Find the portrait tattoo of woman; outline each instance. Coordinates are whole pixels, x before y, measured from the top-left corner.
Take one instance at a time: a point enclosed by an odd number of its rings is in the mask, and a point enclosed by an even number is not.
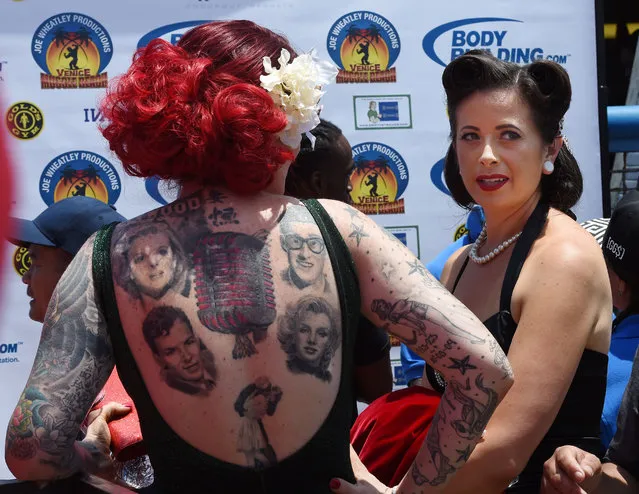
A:
[[[236,411],[242,420],[239,430],[237,445],[237,450],[245,454],[248,466],[261,469],[277,464],[277,460],[275,452],[269,441],[262,419],[267,415],[272,417],[282,396],[282,391],[280,387],[272,385],[267,377],[261,376],[256,379],[254,383],[247,386],[241,391],[234,405]]]
[[[147,315],[143,323],[143,334],[146,342],[150,348],[156,361],[160,365],[162,378],[170,387],[188,394],[207,396],[215,386],[217,375],[213,354],[194,333],[191,323],[185,313],[179,308],[168,306],[159,306],[152,309]]]
[[[280,235],[281,247],[287,254],[289,267],[281,273],[284,281],[300,289],[311,287],[324,291],[328,289],[324,268],[327,258],[327,254],[324,241],[320,233],[308,232],[308,226],[311,225],[317,228],[313,218],[304,206],[289,206],[280,224]]]
[[[179,242],[165,222],[139,222],[125,227],[115,244],[113,250],[113,268],[115,280],[132,298],[143,301],[144,295],[156,300],[161,298],[170,290],[176,291],[186,297],[190,295],[191,285],[187,259]]]
[[[287,368],[294,373],[307,373],[327,382],[331,380],[332,376],[328,368],[335,354],[341,343],[341,335],[335,311],[325,299],[309,296],[299,300],[295,306],[289,307],[286,313],[279,319],[278,338],[282,348],[287,354]]]

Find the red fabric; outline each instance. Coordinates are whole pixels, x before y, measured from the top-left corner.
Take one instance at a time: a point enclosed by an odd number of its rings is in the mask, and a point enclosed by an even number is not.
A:
[[[390,486],[397,485],[407,472],[421,447],[441,399],[438,393],[419,386],[414,386],[401,390],[392,392],[379,398],[369,405],[358,417],[351,430],[351,443],[364,465],[383,483]]]
[[[102,391],[103,395],[100,401],[94,408],[98,409],[110,402],[117,402],[126,406],[132,406],[132,411],[122,418],[108,423],[112,439],[111,446],[113,453],[119,461],[123,462],[146,454],[146,450],[144,445],[137,412],[133,404],[132,400],[126,392],[121,382],[116,369],[114,369]]]
[[[4,253],[8,243],[4,240],[8,234],[8,228],[9,224],[8,219],[11,207],[13,195],[11,165],[7,136],[4,126],[0,130],[0,239],[3,239],[0,243],[0,269],[5,259]]]

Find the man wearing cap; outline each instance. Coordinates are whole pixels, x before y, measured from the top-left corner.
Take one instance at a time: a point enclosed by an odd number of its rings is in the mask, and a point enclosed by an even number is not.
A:
[[[113,207],[98,200],[83,196],[77,196],[54,203],[32,221],[18,218],[10,218],[10,224],[8,240],[16,245],[28,248],[31,265],[29,269],[23,276],[22,280],[27,286],[27,295],[31,297],[29,317],[35,321],[43,322],[49,302],[58,281],[73,258],[87,239],[103,226],[115,222],[127,221]]]
[[[602,424],[604,435],[608,427],[614,428],[616,416],[616,431],[607,451],[603,467],[598,458],[571,445],[558,448],[552,458],[546,462],[542,493],[580,492],[608,494],[637,492],[639,485],[639,355],[637,348],[639,341],[639,190],[626,193],[613,212],[602,241],[603,254],[607,262],[613,296],[613,302],[619,313],[614,322],[609,358],[608,379]]]

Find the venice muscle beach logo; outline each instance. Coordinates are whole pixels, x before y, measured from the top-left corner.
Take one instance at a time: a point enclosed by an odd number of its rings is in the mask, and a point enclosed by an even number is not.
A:
[[[365,11],[355,11],[341,17],[331,26],[327,40],[327,50],[332,59],[340,69],[336,79],[336,83],[351,83],[396,82],[396,70],[393,66],[400,52],[400,39],[395,27],[385,18],[377,13]]]
[[[44,73],[41,74],[41,89],[105,88],[108,84],[108,76],[104,71],[109,63],[113,53],[113,45],[109,34],[99,22],[85,15],[77,13],[62,13],[48,18],[35,31],[31,46],[32,56]]]
[[[400,198],[407,186],[409,180],[408,169],[404,160],[398,152],[389,146],[378,142],[366,142],[352,146],[354,162],[354,168],[349,180],[352,186],[351,197],[354,207],[366,214],[401,214],[405,213],[404,199]]]

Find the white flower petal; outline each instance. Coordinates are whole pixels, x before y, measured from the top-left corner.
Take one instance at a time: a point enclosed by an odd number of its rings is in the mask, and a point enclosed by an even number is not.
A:
[[[279,69],[274,68],[269,58],[265,56],[263,63],[266,74],[260,77],[260,84],[271,96],[274,102],[278,106],[286,113],[288,122],[286,127],[279,135],[280,139],[285,145],[295,148],[299,146],[302,134],[309,132],[319,124],[319,102],[324,93],[323,86],[334,81],[338,71],[334,65],[317,59],[313,50],[309,53],[299,55],[290,63],[290,52],[283,48],[278,59]]]

